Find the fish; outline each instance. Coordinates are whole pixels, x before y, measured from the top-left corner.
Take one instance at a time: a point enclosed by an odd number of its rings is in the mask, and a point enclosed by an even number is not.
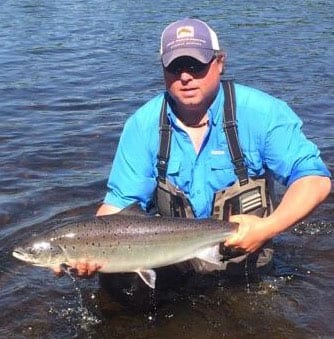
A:
[[[106,273],[117,273],[136,272],[149,287],[155,289],[156,273],[153,269],[179,263],[196,258],[201,262],[210,264],[211,270],[222,269],[222,256],[219,252],[219,246],[231,235],[237,231],[238,224],[209,218],[203,219],[193,219],[143,215],[143,213],[137,214],[132,212],[127,214],[123,212],[106,216],[89,218],[89,220],[69,223],[46,232],[42,235],[28,241],[25,245],[13,248],[12,255],[16,258],[32,265],[49,268],[54,270],[64,265],[69,266],[70,261],[84,259],[99,266],[99,272]]]

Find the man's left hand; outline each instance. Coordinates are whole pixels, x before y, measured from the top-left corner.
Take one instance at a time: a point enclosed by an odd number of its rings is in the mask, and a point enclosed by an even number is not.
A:
[[[242,215],[237,215],[231,216],[229,221],[239,223],[238,231],[227,239],[224,244],[224,246],[229,247],[251,253],[256,251],[258,249],[267,241],[271,238],[268,231],[270,230],[266,222],[266,218],[262,218],[252,215],[240,214]]]

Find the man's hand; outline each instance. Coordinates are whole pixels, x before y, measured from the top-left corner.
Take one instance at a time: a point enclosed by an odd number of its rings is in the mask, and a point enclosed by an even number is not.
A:
[[[224,246],[229,247],[251,253],[254,252],[262,246],[266,242],[271,238],[270,231],[270,227],[268,227],[266,218],[261,218],[254,215],[249,215],[244,214],[238,215],[231,216],[229,221],[239,223],[238,231],[227,239],[224,244]]]
[[[238,232],[227,239],[224,246],[243,250],[247,252],[253,252],[260,248],[264,243],[287,229],[305,217],[327,197],[331,189],[331,182],[328,177],[314,176],[307,176],[299,179],[292,183],[285,193],[279,205],[272,214],[267,217],[262,218],[252,215],[237,215],[231,216],[229,221],[239,223]]]
[[[99,265],[95,263],[90,262],[86,259],[83,259],[79,261],[70,261],[68,266],[68,270],[72,272],[75,272],[78,277],[89,277],[91,276],[101,269],[101,265]],[[60,266],[53,269],[54,273],[59,276],[63,273],[64,269]]]

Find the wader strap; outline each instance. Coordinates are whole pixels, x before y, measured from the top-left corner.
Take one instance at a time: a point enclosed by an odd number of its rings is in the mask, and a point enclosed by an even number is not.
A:
[[[232,163],[234,164],[235,170],[234,170],[239,180],[240,186],[242,186],[248,183],[248,177],[247,170],[244,163],[244,158],[240,146],[237,133],[236,112],[236,106],[235,93],[233,81],[226,80],[222,81],[224,92],[224,111],[223,128],[225,132],[226,136],[231,157],[232,157]]]
[[[167,101],[164,97],[160,113],[159,131],[160,137],[159,144],[158,161],[157,165],[158,175],[158,179],[162,181],[162,182],[166,182],[166,177],[168,161],[170,152],[171,132],[170,122],[169,121],[166,113]]]

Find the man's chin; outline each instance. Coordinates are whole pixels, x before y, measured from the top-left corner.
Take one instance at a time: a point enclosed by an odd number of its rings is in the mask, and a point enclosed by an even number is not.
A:
[[[202,101],[198,99],[194,98],[183,98],[179,103],[180,106],[183,107],[187,109],[199,109],[202,105]]]

